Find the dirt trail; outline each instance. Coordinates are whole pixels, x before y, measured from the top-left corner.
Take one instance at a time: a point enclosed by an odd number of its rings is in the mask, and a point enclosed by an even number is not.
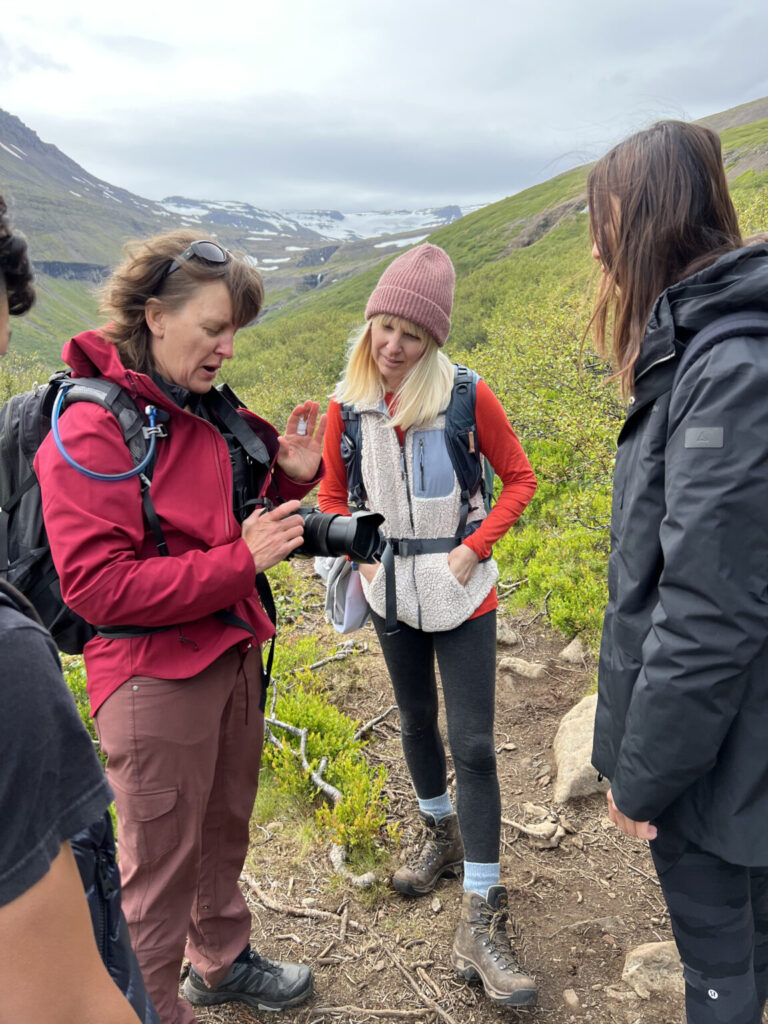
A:
[[[499,658],[510,654],[546,665],[546,673],[536,680],[501,672],[498,677],[496,740],[504,820],[524,823],[539,820],[545,811],[565,819],[569,831],[555,849],[543,849],[511,825],[503,826],[501,864],[524,966],[536,977],[541,992],[536,1009],[516,1011],[491,1005],[479,985],[463,982],[450,969],[450,951],[462,890],[456,880],[442,879],[432,895],[411,901],[383,887],[372,897],[336,876],[323,848],[302,859],[288,830],[256,835],[250,868],[253,888],[244,883],[254,915],[254,947],[273,958],[299,959],[313,966],[316,993],[307,1005],[279,1015],[284,1024],[322,1024],[386,1020],[454,1024],[493,1024],[500,1021],[589,1022],[596,1024],[675,1024],[682,1019],[682,997],[640,999],[620,980],[626,952],[640,943],[672,939],[669,923],[646,845],[625,838],[609,824],[602,795],[554,808],[552,800],[554,765],[552,744],[560,719],[589,689],[594,680],[594,665],[570,666],[558,657],[567,641],[548,630],[541,620],[504,618],[521,640],[515,647],[499,647]],[[371,627],[356,635],[368,641],[369,651],[341,669],[334,700],[356,719],[369,721],[392,704],[391,689]],[[396,711],[374,729],[368,756],[388,767],[391,818],[403,824],[403,853],[416,838],[415,803],[401,754]],[[198,1012],[199,1022],[248,1024],[274,1015],[249,1013],[243,1006],[233,1005]],[[329,629],[318,620],[306,622],[306,629]]]

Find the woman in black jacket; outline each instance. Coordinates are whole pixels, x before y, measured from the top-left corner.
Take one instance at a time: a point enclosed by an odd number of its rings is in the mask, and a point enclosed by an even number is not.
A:
[[[619,437],[614,480],[609,595],[601,648],[593,765],[612,782],[608,797],[610,817],[626,834],[649,840],[684,966],[688,1024],[759,1024],[768,992],[768,319],[768,244],[744,245],[729,195],[718,136],[698,125],[667,121],[627,139],[595,164],[587,182],[594,255],[604,271],[592,323],[597,343],[609,352],[630,405]],[[715,323],[724,337],[701,347],[702,331]]]

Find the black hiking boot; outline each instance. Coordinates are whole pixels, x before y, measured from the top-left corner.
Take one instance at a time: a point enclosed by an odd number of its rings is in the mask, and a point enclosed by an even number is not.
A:
[[[313,979],[309,968],[302,964],[269,961],[250,949],[246,957],[235,962],[226,978],[214,988],[209,988],[192,966],[182,988],[183,996],[194,1006],[210,1006],[232,1001],[238,1001],[258,1010],[277,1011],[297,1005],[309,997],[313,990]]]
[[[425,895],[433,890],[439,878],[449,873],[461,878],[463,870],[464,850],[456,814],[452,813],[436,823],[434,817],[430,814],[419,812],[427,833],[423,846],[412,861],[396,870],[392,879],[392,885],[398,892],[412,896]]]
[[[537,999],[537,988],[533,979],[527,975],[519,964],[506,929],[508,910],[507,890],[504,886],[494,885],[488,889],[487,900],[476,892],[464,892],[460,921],[455,935],[452,953],[452,965],[459,975],[469,980],[479,976],[489,999],[496,1003],[514,1006],[533,1005]]]

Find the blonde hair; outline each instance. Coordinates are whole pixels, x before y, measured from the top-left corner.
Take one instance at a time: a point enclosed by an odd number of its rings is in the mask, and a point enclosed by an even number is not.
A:
[[[417,362],[396,391],[390,425],[404,430],[432,420],[448,406],[453,383],[453,367],[433,337],[418,325],[390,314],[378,314],[352,334],[344,375],[332,394],[336,402],[356,405],[375,405],[385,395],[385,385],[372,354],[372,326],[394,326],[422,340],[423,348]]]
[[[129,242],[125,247],[127,257],[108,279],[101,291],[101,309],[111,317],[111,322],[104,332],[106,339],[115,345],[125,368],[147,373],[155,370],[151,350],[151,334],[144,317],[148,299],[158,299],[167,310],[176,311],[191,299],[202,283],[214,280],[223,280],[231,297],[234,327],[238,330],[256,318],[263,303],[264,293],[261,275],[246,257],[231,252],[226,263],[212,263],[194,258],[180,261],[176,272],[167,276],[169,265],[195,241],[200,239],[200,234],[186,229],[141,241]]]

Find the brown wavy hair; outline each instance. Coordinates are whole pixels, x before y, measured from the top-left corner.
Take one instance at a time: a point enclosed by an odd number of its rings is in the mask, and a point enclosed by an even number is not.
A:
[[[101,308],[112,320],[104,330],[106,338],[115,345],[124,367],[146,373],[154,371],[154,362],[151,352],[151,335],[145,317],[147,300],[157,298],[167,310],[176,311],[192,298],[201,283],[213,280],[224,280],[230,293],[235,330],[255,320],[263,304],[264,292],[261,275],[243,254],[231,254],[227,263],[211,263],[195,258],[185,259],[171,276],[165,276],[170,263],[201,237],[197,232],[181,230],[141,241],[130,242],[125,247],[127,255],[122,264],[114,271],[101,290]]]
[[[35,302],[36,294],[33,286],[34,274],[28,253],[26,240],[23,235],[13,230],[4,197],[0,196],[0,275],[4,281],[10,315],[17,316],[25,314]]]
[[[728,191],[719,136],[709,129],[692,123],[666,120],[627,138],[598,161],[589,174],[587,185],[591,236],[600,254],[604,270],[590,324],[598,351],[612,358],[625,395],[633,391],[634,370],[647,322],[657,297],[671,285],[706,266],[724,253],[743,245],[736,213]],[[610,320],[612,345],[606,340]]]

